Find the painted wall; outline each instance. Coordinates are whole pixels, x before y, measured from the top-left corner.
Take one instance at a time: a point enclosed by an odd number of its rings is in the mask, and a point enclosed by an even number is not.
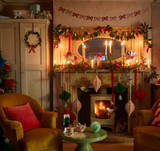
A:
[[[159,18],[160,14],[160,2],[156,2],[158,3],[153,3],[152,6],[152,28],[153,26],[152,33],[152,43],[153,41],[152,56],[153,64],[157,67],[157,71],[160,76],[160,18],[159,20],[160,16]],[[156,82],[156,80],[153,81]]]

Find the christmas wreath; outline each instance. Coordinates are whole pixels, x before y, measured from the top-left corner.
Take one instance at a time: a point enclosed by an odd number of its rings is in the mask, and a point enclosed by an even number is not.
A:
[[[35,48],[39,45],[40,46],[42,42],[42,40],[39,33],[37,32],[29,31],[25,34],[24,41],[24,42],[27,46],[27,47],[31,48],[30,52],[33,48],[33,50],[35,53],[34,48]],[[32,45],[28,42],[28,38],[30,34],[35,35],[37,35],[38,41],[39,42],[34,45],[32,43]]]

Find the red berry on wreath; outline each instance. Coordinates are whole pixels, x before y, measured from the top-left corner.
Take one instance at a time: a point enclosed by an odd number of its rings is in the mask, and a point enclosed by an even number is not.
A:
[[[5,88],[11,89],[13,86],[13,81],[11,80],[6,80],[4,83],[4,85],[7,87]]]

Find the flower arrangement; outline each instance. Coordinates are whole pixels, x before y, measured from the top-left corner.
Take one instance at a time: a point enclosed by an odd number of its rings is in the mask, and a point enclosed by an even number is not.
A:
[[[97,60],[99,58],[102,58],[102,54],[100,53],[99,52],[96,56]]]

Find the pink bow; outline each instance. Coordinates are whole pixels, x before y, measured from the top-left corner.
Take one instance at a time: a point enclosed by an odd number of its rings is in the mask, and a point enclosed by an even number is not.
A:
[[[112,17],[110,17],[110,21],[115,20],[116,22],[116,16]]]
[[[37,46],[32,46],[31,44],[30,48],[31,48],[29,52],[30,53],[31,53],[32,49],[35,54],[35,49],[33,49]]]
[[[119,18],[121,21],[123,18],[126,19],[125,16],[127,15],[124,14],[122,15],[120,15]]]
[[[101,19],[101,17],[94,17],[94,21],[98,20],[99,22]]]
[[[87,16],[86,20],[89,20],[89,18],[92,22],[93,16]]]
[[[3,94],[4,92],[4,90],[2,89],[0,89],[0,92],[1,90]]]
[[[79,14],[74,12],[73,11],[72,17],[76,16],[76,18],[78,18]]]
[[[129,17],[133,17],[133,13],[129,13],[131,14],[127,14],[127,20]]]
[[[65,13],[63,12],[67,10],[61,7],[59,7],[58,11],[63,11],[61,12]]]
[[[149,11],[148,7],[144,9],[142,9],[142,14],[144,14],[146,10],[148,12]]]
[[[141,15],[140,12],[140,11],[139,9],[136,13],[136,10],[134,13],[136,17],[138,14]]]
[[[80,20],[81,18],[86,19],[86,16],[81,14],[80,13],[79,18]]]
[[[66,10],[65,14],[67,14],[72,15],[72,11]]]
[[[104,20],[108,21],[108,16],[104,17],[102,17],[102,23]]]

